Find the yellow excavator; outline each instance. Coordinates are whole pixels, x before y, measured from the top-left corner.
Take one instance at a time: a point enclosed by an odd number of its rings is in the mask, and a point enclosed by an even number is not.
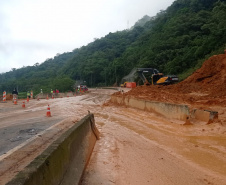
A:
[[[137,72],[138,75],[141,79],[145,85],[167,85],[175,83],[179,81],[178,77],[175,75],[170,75],[164,76],[162,72],[161,74],[157,69],[151,68],[137,68],[136,72]],[[151,75],[151,82],[148,81],[144,74],[145,73],[149,73],[147,74]]]
[[[177,76],[175,75],[170,75],[164,76],[162,72],[161,74],[157,69],[153,68],[134,68],[127,76],[123,77],[122,81],[121,82],[121,87],[125,87],[127,82],[132,82],[136,81],[137,77],[139,77],[143,82],[143,84],[148,85],[167,85],[175,83],[179,81]]]

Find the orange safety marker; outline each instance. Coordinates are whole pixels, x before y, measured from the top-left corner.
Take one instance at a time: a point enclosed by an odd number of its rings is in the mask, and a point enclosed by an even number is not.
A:
[[[46,115],[47,117],[51,117],[50,106],[48,104]]]
[[[23,100],[22,107],[25,108],[25,102]]]
[[[54,99],[54,96],[52,94],[52,99]]]
[[[31,99],[33,99],[33,91],[31,91],[30,96],[31,94]]]
[[[27,95],[27,102],[29,102],[29,97]]]
[[[18,99],[14,98],[14,105],[17,105],[17,100]]]
[[[6,102],[6,91],[4,91],[3,94],[3,102]]]
[[[46,98],[48,100],[49,99],[48,94]]]

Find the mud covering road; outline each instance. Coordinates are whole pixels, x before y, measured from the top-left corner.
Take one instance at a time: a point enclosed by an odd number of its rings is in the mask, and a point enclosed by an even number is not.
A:
[[[101,139],[97,142],[87,170],[86,170],[82,184],[85,185],[91,184],[96,185],[102,184],[109,185],[115,184],[120,185],[128,184],[135,185],[139,184],[146,185],[152,184],[165,185],[179,185],[184,184],[188,185],[201,184],[217,184],[219,185],[226,184],[226,127],[219,123],[215,123],[211,125],[201,124],[186,126],[182,122],[174,120],[169,120],[154,114],[135,109],[116,106],[118,105],[108,105],[101,108],[95,112],[95,119],[101,133]]]
[[[207,184],[226,185],[226,82],[226,53],[219,55],[214,55],[204,62],[201,68],[196,71],[185,80],[177,84],[166,86],[141,86],[134,88],[128,92],[118,92],[113,95],[125,98],[135,98],[152,101],[156,101],[180,104],[186,104],[189,108],[194,109],[217,111],[219,118],[212,123],[208,125],[202,122],[196,121],[191,125],[184,125],[179,121],[167,119],[147,112],[119,106],[108,103],[101,113],[96,115],[96,121],[100,123],[100,129],[103,137],[96,146],[91,160],[84,177],[83,184],[110,184],[129,184],[133,185],[140,184],[177,185],[186,184]]]
[[[151,184],[166,185],[170,184],[175,185],[188,184],[212,184],[221,185],[226,184],[226,127],[221,123],[216,122],[209,125],[201,124],[185,126],[179,121],[166,119],[158,115],[152,113],[130,108],[122,107],[106,103],[110,96],[116,90],[93,89],[88,94],[81,96],[38,101],[34,100],[26,104],[25,110],[21,108],[21,102],[14,106],[11,102],[0,104],[1,113],[0,114],[1,119],[0,126],[1,137],[0,148],[0,185],[4,184],[26,165],[43,150],[65,130],[69,128],[87,114],[88,110],[94,114],[97,126],[101,134],[101,138],[97,141],[89,163],[82,179],[82,185],[100,185],[98,184],[110,185],[114,184],[121,185],[129,184],[134,185],[140,184],[145,185]],[[27,156],[20,156],[18,150],[24,146],[28,146]],[[48,104],[50,105],[52,117],[45,117],[46,109]]]

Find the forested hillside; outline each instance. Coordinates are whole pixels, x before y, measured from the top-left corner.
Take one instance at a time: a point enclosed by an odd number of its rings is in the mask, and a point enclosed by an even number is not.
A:
[[[214,54],[222,53],[226,46],[226,0],[176,0],[173,4],[164,11],[159,12],[155,17],[151,17],[145,16],[136,23],[131,29],[110,33],[104,37],[100,38],[89,44],[80,48],[75,49],[71,52],[60,54],[51,59],[46,60],[44,63],[26,67],[19,69],[13,69],[9,72],[0,75],[0,90],[12,91],[13,88],[18,86],[20,91],[24,91],[32,89],[38,92],[41,88],[46,91],[57,88],[63,91],[72,90],[75,81],[80,80],[85,81],[88,86],[101,86],[119,84],[122,77],[126,75],[135,67],[153,67],[166,74],[176,74],[183,78],[201,65],[206,58]]]

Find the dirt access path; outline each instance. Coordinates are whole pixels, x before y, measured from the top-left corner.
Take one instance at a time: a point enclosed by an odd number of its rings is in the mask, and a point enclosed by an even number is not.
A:
[[[83,96],[72,97],[68,98],[60,98],[52,100],[33,100],[26,104],[26,109],[24,110],[19,105],[14,105],[9,102],[5,104],[0,104],[1,111],[0,116],[1,120],[0,125],[1,136],[0,148],[1,152],[0,161],[0,185],[4,184],[25,166],[64,131],[70,127],[87,114],[88,110],[94,114],[97,126],[101,133],[101,139],[96,144],[88,166],[85,172],[82,180],[82,184],[92,185],[103,184],[107,185],[115,184],[119,185],[130,184],[165,184],[179,184],[226,184],[226,138],[225,136],[226,130],[225,126],[219,123],[215,123],[210,125],[204,125],[182,126],[180,122],[173,120],[168,120],[151,113],[146,112],[124,107],[113,106],[102,106],[115,91],[111,90],[97,89]],[[47,104],[50,104],[52,116],[51,118],[45,117]],[[29,146],[26,149],[26,154],[24,157],[20,151],[25,146]],[[12,145],[11,149],[6,145]]]

